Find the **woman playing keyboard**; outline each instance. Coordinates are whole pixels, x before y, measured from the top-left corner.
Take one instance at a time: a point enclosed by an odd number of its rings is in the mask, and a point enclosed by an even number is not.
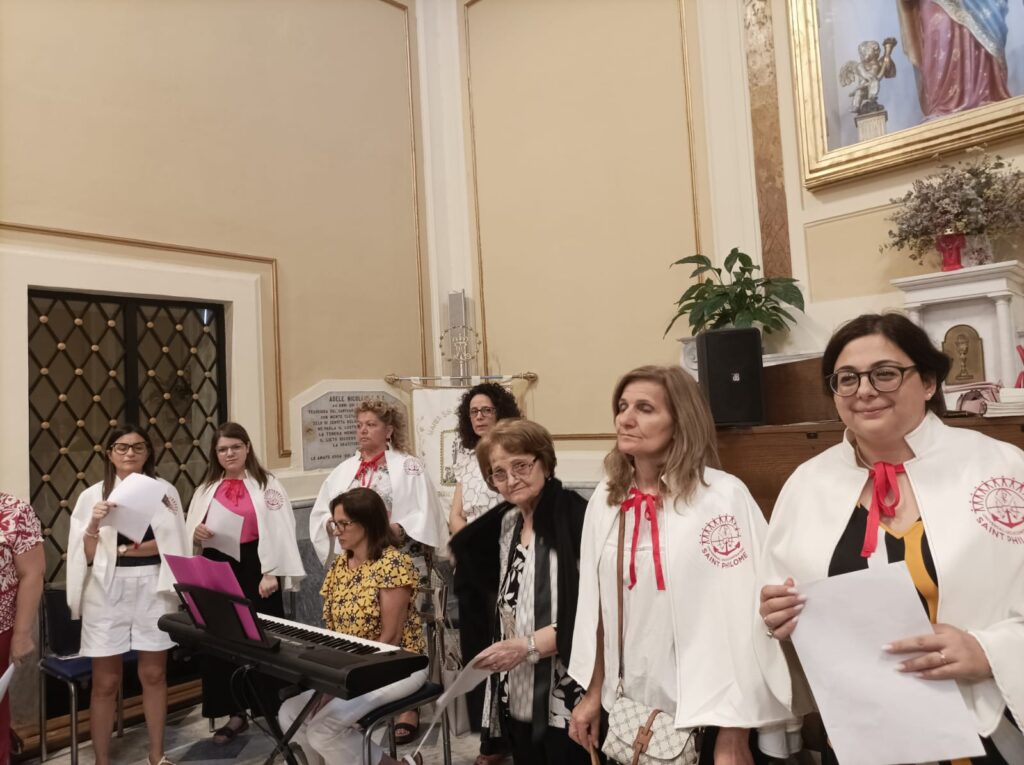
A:
[[[322,586],[324,627],[333,631],[398,646],[406,650],[423,653],[425,644],[420,618],[412,603],[419,577],[410,556],[396,549],[399,542],[391,528],[383,500],[371,488],[357,487],[335,497],[330,502],[332,517],[328,527],[343,552],[332,562]],[[293,740],[303,748],[308,764],[348,765],[361,760],[362,732],[355,726],[358,720],[375,709],[410,695],[423,686],[427,679],[427,669],[422,669],[402,680],[348,700],[321,695]],[[316,691],[307,691],[284,702],[278,715],[282,729],[287,730]],[[382,765],[398,763],[374,744],[372,762]]]

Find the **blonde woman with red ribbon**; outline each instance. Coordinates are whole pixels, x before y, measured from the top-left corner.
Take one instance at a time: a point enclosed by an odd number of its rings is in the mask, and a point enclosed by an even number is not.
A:
[[[590,756],[566,736],[570,714],[583,690],[568,676],[566,668],[571,656],[579,581],[578,566],[586,500],[553,477],[557,459],[549,432],[538,424],[524,419],[509,418],[499,421],[479,442],[476,449],[482,475],[505,500],[451,538],[451,546],[459,568],[480,588],[478,600],[498,603],[492,618],[494,642],[477,656],[475,667],[493,672],[486,687],[482,726],[494,736],[506,736],[515,765],[588,765]]]
[[[758,650],[789,638],[797,628],[805,599],[799,590],[802,583],[900,561],[906,564],[934,630],[928,634],[896,636],[886,650],[905,657],[899,669],[927,680],[954,679],[973,714],[987,754],[971,762],[993,764],[1024,762],[1024,674],[1021,670],[1024,640],[1024,454],[1018,448],[967,429],[949,427],[940,419],[946,408],[940,385],[950,369],[950,359],[933,346],[925,332],[901,314],[862,315],[838,329],[827,345],[822,362],[825,384],[847,429],[843,441],[799,467],[785,485],[774,509],[765,549],[759,610],[765,626],[754,638]],[[790,670],[775,665],[768,674],[775,695],[801,712],[805,704],[801,672],[794,656]],[[826,750],[822,761],[835,764],[834,754]]]
[[[708,406],[695,381],[678,367],[647,366],[632,370],[619,381],[611,398],[617,443],[605,460],[606,477],[598,485],[587,508],[581,551],[579,604],[569,673],[588,691],[571,716],[570,736],[583,746],[598,749],[607,729],[607,715],[620,693],[634,702],[670,715],[677,729],[705,729],[699,762],[720,765],[744,765],[763,761],[753,729],[783,722],[790,713],[769,694],[749,641],[755,618],[755,567],[766,522],[746,488],[737,478],[718,470],[714,425]],[[622,588],[622,663],[619,659],[618,590]],[[624,523],[622,559],[618,560],[620,522]],[[624,581],[617,580],[620,565]]]
[[[448,538],[447,518],[423,462],[408,453],[406,419],[399,407],[382,399],[365,399],[355,408],[357,453],[337,466],[322,484],[309,518],[310,537],[321,563],[326,563],[333,552],[334,537],[328,531],[332,501],[344,492],[357,487],[370,488],[384,501],[393,530],[401,541],[401,551],[411,555],[423,581],[429,579],[430,561],[435,551],[444,551]],[[407,712],[400,716],[395,726],[397,744],[405,744],[415,739],[419,731],[419,721],[417,712]]]
[[[225,422],[217,428],[211,443],[208,470],[203,483],[197,489],[190,503],[186,524],[187,535],[206,558],[229,563],[246,597],[252,601],[259,612],[284,617],[283,591],[297,591],[305,574],[297,542],[294,512],[285,489],[274,475],[263,468],[253,448],[248,432],[239,423]],[[227,717],[227,722],[214,733],[213,742],[227,745],[249,726],[241,690],[232,680],[236,665],[210,656],[202,656],[203,716],[212,719]],[[203,544],[213,537],[205,522],[214,500],[242,519],[238,560]],[[265,714],[274,719],[280,702],[278,698],[279,684],[261,676],[257,687]]]

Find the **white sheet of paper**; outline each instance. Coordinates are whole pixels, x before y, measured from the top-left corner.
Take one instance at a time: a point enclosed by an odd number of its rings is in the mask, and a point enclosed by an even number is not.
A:
[[[439,719],[442,712],[454,699],[470,691],[482,682],[491,674],[491,670],[480,669],[474,665],[478,657],[467,663],[451,685],[449,685],[435,703],[435,722]]]
[[[166,492],[164,484],[150,477],[140,474],[131,474],[114,487],[107,499],[109,503],[116,505],[100,522],[100,526],[113,526],[122,534],[137,543],[141,543],[154,515],[161,505]]]
[[[207,529],[214,534],[213,538],[203,541],[204,548],[214,548],[236,560],[240,560],[240,535],[244,520],[242,516],[231,511],[214,498],[210,505],[205,522]]]
[[[984,755],[973,716],[968,710],[954,681],[927,680],[897,670],[898,665],[916,654],[890,654],[881,647],[894,641],[933,632],[907,568],[904,563],[896,563],[798,586],[807,599],[792,640],[816,700],[838,761],[846,765],[895,765]]]
[[[0,701],[2,701],[6,694],[13,676],[15,667],[14,663],[11,663],[6,670],[0,677]]]

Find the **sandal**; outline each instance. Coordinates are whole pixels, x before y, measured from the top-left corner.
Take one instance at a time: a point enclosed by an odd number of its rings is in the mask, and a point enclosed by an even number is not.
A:
[[[415,754],[411,755],[406,755],[402,760],[403,763],[407,763],[409,765],[423,765],[424,761],[423,756],[420,752],[416,752]]]
[[[155,765],[176,765],[165,756],[161,756],[159,762]],[[153,765],[151,761],[147,755],[147,762],[149,765]]]
[[[405,722],[399,722],[394,724],[394,740],[397,745],[403,745],[408,744],[415,740],[419,733],[419,723],[414,724]]]
[[[212,739],[215,744],[220,745],[225,745],[231,742],[241,733],[247,730],[249,726],[248,721],[244,719],[242,723],[239,727],[233,727],[228,723],[215,731]],[[162,765],[160,762],[156,765]]]

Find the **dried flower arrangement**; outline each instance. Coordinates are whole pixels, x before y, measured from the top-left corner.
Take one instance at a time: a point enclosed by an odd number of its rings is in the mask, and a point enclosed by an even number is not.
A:
[[[933,250],[937,237],[943,234],[986,234],[990,236],[1003,235],[1024,227],[1024,171],[1013,168],[1013,162],[996,155],[989,155],[979,148],[971,151],[981,153],[978,157],[940,166],[940,171],[913,182],[912,187],[904,196],[890,200],[901,206],[887,219],[896,226],[888,232],[889,241],[881,246],[880,250],[892,249],[909,250],[911,259],[921,261]]]

